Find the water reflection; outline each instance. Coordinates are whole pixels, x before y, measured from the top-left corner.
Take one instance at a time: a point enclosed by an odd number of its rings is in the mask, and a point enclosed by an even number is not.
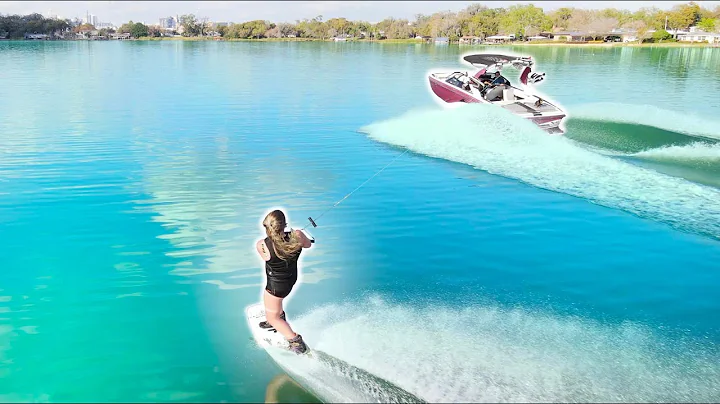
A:
[[[265,397],[265,403],[297,402],[308,403],[321,403],[322,401],[315,397],[289,376],[285,373],[281,373],[274,377],[267,385]]]
[[[261,218],[269,208],[280,205],[287,211],[295,227],[302,227],[302,218],[314,207],[310,196],[298,193],[298,184],[303,184],[305,179],[320,176],[325,179],[324,184],[314,183],[313,187],[316,192],[323,192],[333,184],[331,171],[309,167],[296,157],[288,156],[281,159],[257,153],[251,154],[252,141],[241,135],[231,139],[218,134],[209,134],[196,143],[186,144],[181,150],[166,144],[159,146],[166,150],[166,157],[147,162],[143,168],[143,178],[140,185],[152,199],[135,201],[135,209],[153,214],[152,220],[168,231],[158,237],[168,241],[176,248],[165,253],[179,262],[169,273],[185,277],[199,276],[198,281],[226,290],[255,287],[259,289],[263,280],[261,264],[253,247],[255,241],[262,236]],[[317,282],[332,276],[332,270],[315,266],[322,258],[323,250],[313,251],[312,257],[303,261],[304,282]]]

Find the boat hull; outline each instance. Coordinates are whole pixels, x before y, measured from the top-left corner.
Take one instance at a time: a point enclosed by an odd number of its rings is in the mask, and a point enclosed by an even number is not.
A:
[[[462,102],[469,103],[490,103],[482,98],[477,98],[457,87],[444,81],[443,81],[431,76],[429,78],[431,88],[434,94],[444,101],[448,103]]]
[[[487,100],[481,96],[477,96],[470,93],[453,84],[446,81],[446,77],[436,77],[429,75],[428,77],[431,90],[438,98],[447,103],[457,103],[461,102],[466,103],[496,104]],[[530,113],[520,113],[509,108],[507,104],[497,106],[504,107],[514,114],[523,118],[530,120],[543,130],[551,134],[563,134],[564,130],[560,126],[566,114],[553,105],[543,101],[549,105],[552,105],[552,111],[541,113],[536,112]]]

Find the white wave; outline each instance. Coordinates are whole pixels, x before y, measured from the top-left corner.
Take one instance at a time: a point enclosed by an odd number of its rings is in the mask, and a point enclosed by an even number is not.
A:
[[[321,307],[294,321],[293,326],[313,349],[319,350],[391,383],[427,402],[619,402],[696,401],[717,402],[720,398],[720,362],[717,354],[659,338],[648,329],[632,324],[612,326],[574,318],[564,318],[540,313],[483,306],[458,309],[435,306],[413,307],[389,304],[376,297],[368,301]],[[333,375],[326,368],[323,378],[301,378],[324,398],[336,402],[401,401],[385,395],[381,398],[376,394]],[[280,359],[300,375],[319,375],[316,362],[288,358]]]
[[[575,106],[568,111],[570,119],[588,119],[613,122],[644,125],[674,132],[716,139],[720,139],[720,122],[691,113],[674,111],[660,108],[650,105],[646,105],[611,103],[595,103]]]
[[[494,106],[468,104],[452,110],[430,110],[410,112],[400,117],[369,125],[361,130],[375,140],[406,147],[415,152],[467,164],[492,173],[518,179],[535,186],[585,198],[599,204],[628,211],[638,215],[663,221],[683,229],[720,238],[720,191],[602,155],[580,147],[567,138],[548,135],[532,123]]]
[[[386,403],[422,403],[422,399],[398,387],[392,383],[316,349],[312,349],[308,356],[301,356],[278,349],[272,348],[267,351],[277,363],[310,391],[327,402],[367,403],[371,402]]]
[[[645,159],[660,161],[677,161],[693,163],[710,164],[720,164],[720,144],[711,144],[703,142],[697,142],[689,145],[679,146],[670,146],[652,149],[647,150],[633,154],[632,156]]]

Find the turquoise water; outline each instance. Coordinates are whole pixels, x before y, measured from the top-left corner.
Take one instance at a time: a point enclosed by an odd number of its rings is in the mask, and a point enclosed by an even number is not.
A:
[[[389,168],[320,219],[311,233],[319,240],[303,259],[301,284],[289,301],[288,317],[310,346],[428,401],[716,401],[720,399],[720,294],[720,123],[718,111],[720,51],[708,48],[515,48],[534,57],[548,78],[538,89],[569,111],[566,137],[551,137],[522,121],[482,105],[443,110],[429,93],[424,75],[432,68],[460,67],[459,54],[479,47],[321,43],[205,43],[179,42],[36,43],[0,42],[0,239],[4,240],[0,281],[0,401],[262,401],[282,371],[251,339],[242,310],[259,299],[264,273],[252,246],[261,235],[260,219],[271,208],[282,207],[296,228],[329,207],[407,149]],[[278,392],[282,401],[323,400],[289,384]],[[345,391],[347,401],[361,392]]]

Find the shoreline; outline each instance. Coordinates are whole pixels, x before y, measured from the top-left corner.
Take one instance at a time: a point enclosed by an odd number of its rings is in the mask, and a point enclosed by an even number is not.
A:
[[[584,42],[538,41],[532,42],[489,44],[465,44],[453,43],[440,45],[436,45],[432,42],[410,38],[411,39],[394,39],[372,40],[363,39],[343,41],[337,41],[344,43],[368,43],[391,44],[413,44],[443,46],[460,46],[477,47],[481,46],[485,47],[530,46],[566,46],[589,47],[698,47],[707,47],[711,48],[720,46],[704,42],[672,42],[644,43],[630,42],[626,43],[618,42]],[[222,38],[176,37],[162,37],[160,38],[146,38],[132,39],[138,41],[165,41],[169,40],[192,41],[239,42],[336,42],[331,39],[301,38],[272,38],[250,39]]]
[[[581,47],[604,48],[627,47],[658,47],[669,48],[673,47],[702,48],[720,48],[720,44],[712,44],[705,42],[662,42],[658,43],[616,42],[609,43],[605,42],[574,42],[544,41],[512,43],[486,44],[464,44],[454,43],[437,45],[432,42],[413,39],[394,39],[372,40],[361,39],[359,40],[337,41],[344,43],[366,43],[389,44],[409,44],[433,46],[486,47]],[[302,38],[270,38],[250,39],[228,38],[186,37],[145,37],[134,39],[126,39],[121,41],[145,41],[149,42],[160,41],[218,42],[337,42],[330,39]],[[6,41],[27,42],[120,42],[117,40],[84,40],[68,39],[40,40],[8,39],[0,39],[0,42]]]

